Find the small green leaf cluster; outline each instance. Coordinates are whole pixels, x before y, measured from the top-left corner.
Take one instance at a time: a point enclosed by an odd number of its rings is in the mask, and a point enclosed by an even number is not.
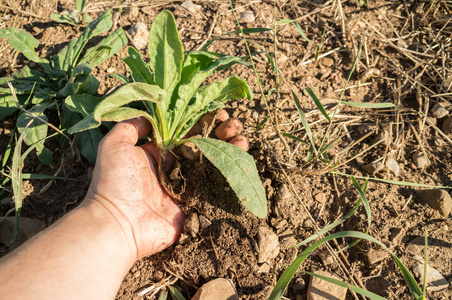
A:
[[[135,117],[142,116],[149,120],[153,127],[155,144],[159,148],[161,157],[165,157],[167,152],[177,146],[186,142],[193,142],[200,150],[224,175],[235,192],[243,206],[259,217],[266,217],[267,211],[265,192],[259,179],[253,157],[240,148],[219,140],[195,138],[183,139],[190,128],[206,113],[224,107],[224,101],[231,99],[244,98],[253,99],[252,91],[244,80],[235,76],[231,76],[219,82],[201,86],[204,80],[214,72],[228,67],[236,63],[244,63],[240,58],[203,51],[193,51],[184,56],[183,47],[179,37],[174,16],[166,10],[158,14],[152,24],[148,44],[149,64],[145,63],[138,51],[131,47],[128,51],[128,57],[123,59],[130,69],[132,83],[125,76],[116,75],[126,84],[99,103],[91,114],[70,129],[69,134],[99,127],[102,121],[113,121],[117,122]]]
[[[84,10],[86,4],[86,0],[76,0],[76,7],[77,9],[71,12],[63,14],[51,14],[50,17],[53,20],[59,23],[65,23],[69,24],[73,26],[77,26],[83,22],[87,22],[88,23],[92,21],[91,17],[87,14],[83,14],[83,10]]]
[[[32,35],[25,31],[10,27],[0,30],[0,38],[7,38],[10,45],[28,59],[39,65],[39,70],[26,66],[18,70],[10,77],[0,78],[0,120],[11,115],[18,109],[11,91],[6,85],[7,81],[11,83],[16,91],[19,104],[24,108],[29,107],[29,114],[22,113],[17,120],[17,127],[20,133],[24,130],[26,125],[32,120],[31,124],[27,127],[28,133],[24,141],[29,146],[38,141],[42,141],[36,148],[39,159],[42,163],[51,164],[52,152],[44,147],[44,139],[47,135],[48,127],[45,112],[48,108],[56,108],[59,114],[62,130],[70,127],[92,112],[101,99],[93,96],[97,91],[100,84],[100,79],[90,74],[95,67],[121,50],[128,43],[123,29],[117,29],[102,40],[94,47],[84,50],[87,43],[92,37],[108,32],[112,26],[111,10],[107,10],[97,19],[89,23],[79,38],[73,40],[57,54],[51,57],[50,61],[39,57],[34,50],[40,44]],[[100,129],[75,135],[81,148],[81,154],[91,162],[95,162],[97,147],[102,137]]]

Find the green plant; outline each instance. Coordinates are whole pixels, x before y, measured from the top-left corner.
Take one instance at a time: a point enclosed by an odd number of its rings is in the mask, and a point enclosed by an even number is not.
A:
[[[91,22],[92,20],[90,16],[86,14],[82,14],[86,4],[86,0],[76,0],[76,10],[73,11],[68,13],[62,14],[51,14],[50,17],[53,20],[60,23],[66,23],[71,25],[76,26],[83,22]]]
[[[94,97],[100,83],[98,78],[90,74],[95,67],[117,53],[128,42],[123,29],[118,29],[103,39],[95,46],[90,48],[82,55],[87,42],[93,37],[108,31],[112,27],[111,10],[107,10],[97,19],[89,23],[79,38],[73,40],[57,54],[51,57],[49,61],[38,56],[34,49],[40,44],[33,36],[25,31],[13,28],[0,29],[0,37],[7,38],[10,45],[30,60],[38,64],[41,70],[31,69],[27,66],[17,71],[10,77],[0,78],[0,120],[14,113],[20,106],[24,108],[29,107],[28,113],[22,113],[17,120],[17,126],[19,133],[23,132],[30,119],[34,121],[27,127],[30,132],[23,140],[27,145],[31,145],[40,140],[43,141],[36,148],[40,161],[47,164],[51,162],[52,152],[44,147],[44,138],[47,134],[48,128],[45,112],[51,108],[56,108],[60,121],[59,128],[63,131],[76,123],[91,112],[102,98]],[[99,129],[75,135],[80,146],[81,154],[91,162],[95,162],[97,147],[102,137],[101,131]],[[7,81],[13,85],[17,93],[17,104],[10,89],[6,85]]]
[[[395,261],[403,276],[415,300],[425,300],[425,290],[422,291],[414,278],[402,261],[388,248],[378,240],[368,234],[354,231],[343,231],[337,233],[331,234],[317,241],[303,251],[287,268],[281,276],[275,286],[269,298],[271,300],[281,299],[284,292],[293,277],[303,262],[319,247],[323,244],[335,239],[349,237],[358,239],[339,251],[343,251],[353,246],[362,239],[370,241],[380,246],[389,252]],[[367,232],[371,224],[371,218],[368,201],[365,196],[367,185],[367,180],[363,189],[359,185],[353,176],[351,176],[353,183],[359,194],[359,200],[351,212],[337,221],[321,230],[294,247],[299,247],[306,244],[334,228],[345,221],[353,215],[363,202],[366,209],[368,224]],[[302,272],[322,279],[337,285],[343,286],[348,288],[371,299],[384,300],[385,298],[366,290],[329,277],[304,271]]]
[[[145,63],[135,48],[128,48],[129,56],[124,59],[130,70],[134,82],[124,85],[97,105],[93,112],[82,121],[70,129],[69,132],[76,132],[99,127],[102,121],[120,121],[140,116],[149,120],[154,130],[154,142],[159,150],[159,178],[163,186],[174,196],[169,180],[164,171],[165,159],[169,151],[184,143],[193,142],[200,150],[220,171],[226,178],[243,206],[259,217],[265,217],[267,213],[266,197],[252,157],[240,148],[219,140],[204,138],[184,138],[188,131],[205,113],[213,111],[224,106],[223,102],[227,100],[247,97],[252,100],[252,92],[245,81],[235,76],[229,77],[225,80],[208,85],[201,86],[203,80],[215,71],[240,62],[240,58],[216,55],[209,52],[199,51],[189,52],[185,57],[173,15],[168,11],[163,11],[156,16],[151,28],[148,45],[149,65]],[[124,106],[139,100],[146,112],[138,107]]]

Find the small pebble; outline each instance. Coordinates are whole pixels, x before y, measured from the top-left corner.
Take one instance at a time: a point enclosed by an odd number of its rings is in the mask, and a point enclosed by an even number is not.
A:
[[[372,163],[365,165],[361,167],[365,172],[370,174],[373,175],[380,171],[384,169],[386,167],[380,162],[375,162],[377,163]]]
[[[267,273],[269,272],[271,268],[269,264],[265,262],[263,263],[259,266],[258,272],[261,273]]]
[[[370,250],[366,255],[368,261],[370,265],[372,265],[382,261],[390,256],[390,254],[388,251],[384,250]]]
[[[198,290],[194,296],[193,296],[192,300],[205,300],[222,299],[235,300],[239,300],[239,297],[235,288],[232,282],[228,279],[220,278],[212,280],[205,284],[200,288]]]
[[[247,23],[251,23],[255,21],[255,17],[252,11],[247,11],[240,13],[239,17],[239,21],[242,22]]]
[[[441,275],[439,271],[427,265],[427,271],[426,290],[433,292],[438,292],[446,290],[449,286],[449,282]],[[413,264],[412,268],[414,275],[418,278],[420,283],[423,283],[424,277],[424,258],[418,255],[414,256],[415,261]]]
[[[322,203],[322,204],[327,202],[327,198],[325,193],[319,193],[314,196],[316,197],[314,197],[317,202]]]
[[[398,162],[394,159],[395,158],[390,157],[386,160],[385,164],[387,168],[397,176],[399,175],[400,169]]]
[[[428,160],[427,159],[423,153],[422,151],[419,151],[415,153],[412,158],[414,163],[416,167],[416,168],[421,169],[425,168],[428,164]]]
[[[134,43],[138,49],[136,50],[141,50],[145,48],[147,46],[148,42],[149,35],[149,31],[147,27],[144,23],[138,22],[137,22],[127,31],[131,37]]]
[[[433,117],[440,119],[444,117],[448,114],[448,112],[440,103],[436,103],[438,104],[435,104],[431,111]]]
[[[306,287],[306,283],[303,278],[299,277],[297,277],[293,285],[293,289],[295,292],[299,292],[305,289]]]
[[[107,73],[114,73],[115,72],[115,68],[108,68],[107,71]]]
[[[330,67],[334,65],[334,61],[333,59],[329,57],[324,57],[326,58],[323,58],[321,62],[322,62],[322,65],[326,67]]]
[[[328,250],[322,250],[324,251],[319,251],[317,254],[317,256],[321,259],[322,263],[326,266],[330,265],[334,263],[334,258]]]
[[[316,277],[310,276],[310,282],[309,282],[307,299],[310,300],[326,300],[324,299],[344,300],[346,299],[347,289],[346,287],[342,287]],[[325,271],[317,270],[312,272],[314,273],[336,279],[337,280],[344,281],[344,279],[340,278],[334,274]]]
[[[139,10],[138,6],[130,6],[125,9],[124,14],[123,16],[131,20],[135,20],[138,16],[139,14]]]
[[[426,203],[432,208],[438,211],[444,217],[448,216],[452,209],[452,200],[449,194],[443,189],[431,189],[429,190],[418,190],[417,193],[422,200]]]
[[[286,184],[282,184],[279,189],[276,195],[275,200],[278,201],[283,201],[291,198],[292,196],[292,195],[287,185]]]
[[[259,252],[258,259],[258,263],[262,263],[266,262],[271,263],[271,260],[275,258],[279,254],[280,250],[279,240],[277,235],[269,228],[262,225],[258,230],[258,235],[257,233],[258,240]]]
[[[211,221],[204,216],[202,215],[200,215],[199,218],[199,223],[201,228],[204,229],[210,226],[211,225]]]
[[[185,230],[191,234],[193,238],[198,234],[200,226],[200,222],[197,214],[196,213],[192,213],[186,218],[184,224]]]
[[[202,7],[199,5],[194,4],[192,1],[186,1],[182,3],[181,6],[189,11],[189,12],[194,13],[198,12]]]

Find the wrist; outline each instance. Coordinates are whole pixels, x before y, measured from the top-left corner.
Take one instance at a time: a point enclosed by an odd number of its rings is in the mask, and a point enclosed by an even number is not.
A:
[[[92,195],[88,194],[78,209],[80,210],[90,218],[90,223],[102,232],[110,246],[115,248],[117,253],[121,256],[122,261],[128,262],[130,268],[138,258],[137,255],[137,249],[132,228],[130,224],[117,208],[110,202],[96,195]]]

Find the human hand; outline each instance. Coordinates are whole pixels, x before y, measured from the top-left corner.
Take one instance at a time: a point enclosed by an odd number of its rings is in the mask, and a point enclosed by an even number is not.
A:
[[[136,255],[135,260],[155,253],[168,247],[177,240],[183,226],[184,214],[171,198],[162,188],[159,183],[156,170],[156,163],[158,154],[156,149],[150,142],[140,146],[135,146],[139,138],[148,134],[152,128],[150,123],[142,117],[118,123],[107,135],[99,145],[98,155],[91,183],[85,201],[86,206],[95,201],[103,206],[119,224],[123,232],[117,234],[125,235]]]

